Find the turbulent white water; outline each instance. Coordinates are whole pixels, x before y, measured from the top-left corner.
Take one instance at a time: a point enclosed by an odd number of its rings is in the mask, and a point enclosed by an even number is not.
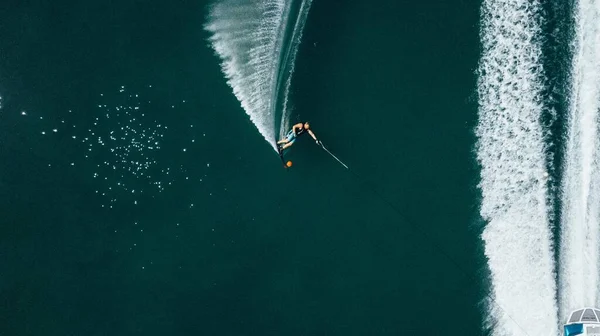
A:
[[[303,0],[298,13],[298,18],[294,27],[291,39],[292,43],[290,43],[286,58],[287,58],[284,64],[288,64],[287,68],[283,69],[282,77],[279,82],[283,80],[285,88],[283,94],[283,104],[282,109],[283,111],[280,124],[279,138],[283,138],[284,135],[290,127],[289,116],[290,118],[289,92],[290,92],[292,75],[295,68],[295,58],[301,41],[305,23],[312,1],[313,0]]]
[[[563,203],[560,260],[560,309],[561,319],[565,320],[570,311],[585,306],[598,306],[599,269],[600,191],[600,168],[598,160],[600,153],[598,134],[598,111],[600,107],[600,2],[591,0],[578,0],[575,9],[575,45],[571,75],[571,83],[568,138],[565,159],[562,192]]]
[[[482,237],[491,274],[488,325],[494,335],[557,335],[557,308],[555,302],[554,261],[552,251],[552,237],[549,217],[551,212],[546,175],[547,151],[541,119],[544,109],[544,73],[541,65],[540,20],[541,5],[539,1],[525,0],[484,0],[482,7],[481,28],[482,55],[480,60],[478,85],[479,107],[479,120],[476,131],[478,137],[477,157],[481,167],[480,187],[482,194],[481,215],[487,222]]]
[[[267,141],[275,148],[275,140],[281,126],[286,126],[289,115],[288,106],[289,88],[294,67],[295,57],[301,38],[304,25],[312,0],[298,0],[299,4],[291,0],[220,0],[211,9],[206,28],[212,35],[210,39],[213,48],[222,60],[222,69],[235,95],[250,118]]]

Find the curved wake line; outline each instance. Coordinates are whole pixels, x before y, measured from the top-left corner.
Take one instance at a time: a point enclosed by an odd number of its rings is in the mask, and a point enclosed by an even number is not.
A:
[[[600,144],[597,131],[600,103],[600,3],[596,1],[580,0],[576,4],[575,15],[576,23],[574,56],[571,73],[571,83],[568,137],[564,163],[564,175],[562,187],[562,195],[563,199],[560,262],[560,315],[564,321],[572,310],[585,306],[598,306],[600,242],[599,238],[600,222],[600,166],[598,161],[600,157]]]
[[[228,83],[232,88],[234,94],[243,108],[264,138],[275,149],[276,133],[288,118],[287,103],[296,54],[310,5],[312,0],[303,0],[297,12],[292,0],[221,0],[211,8],[208,21],[204,28],[212,34],[210,38],[211,45],[222,61],[221,66]],[[276,120],[280,117],[281,121]]]
[[[287,74],[287,80],[285,80],[285,85],[283,103],[283,111],[280,125],[279,138],[283,138],[285,134],[290,127],[289,119],[291,112],[289,109],[289,94],[291,86],[291,81],[293,73],[295,69],[295,61],[299,45],[301,41],[305,23],[313,0],[303,0],[299,12],[299,17],[293,31],[292,38],[291,37],[292,43],[290,46],[290,50],[288,53],[290,60],[284,63],[290,64],[290,68],[286,75],[284,72],[284,78]]]
[[[482,193],[481,216],[488,222],[482,234],[491,280],[489,308],[486,325],[494,335],[522,335],[525,331],[530,335],[554,335],[558,333],[555,297],[554,264],[550,223],[551,200],[549,196],[546,169],[548,158],[546,154],[545,135],[541,120],[545,107],[543,102],[544,74],[541,64],[541,43],[538,39],[541,33],[541,3],[537,0],[483,0],[481,19],[481,40],[483,49],[479,65],[478,91],[479,101],[479,121],[476,129],[477,141],[477,159],[481,166],[481,180],[479,186]]]

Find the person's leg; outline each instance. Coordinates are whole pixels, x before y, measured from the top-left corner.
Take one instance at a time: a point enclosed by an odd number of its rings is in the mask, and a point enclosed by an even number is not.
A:
[[[289,147],[294,142],[296,138],[294,133],[292,132],[294,131],[291,131],[286,134],[286,138],[277,142],[278,146],[280,144],[284,144],[286,145],[282,148],[284,149]]]
[[[282,148],[282,150],[284,150],[292,146],[294,142],[287,142]]]

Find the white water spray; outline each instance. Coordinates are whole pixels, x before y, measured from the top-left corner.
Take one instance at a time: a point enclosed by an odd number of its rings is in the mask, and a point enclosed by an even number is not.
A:
[[[210,39],[213,48],[222,60],[222,69],[235,95],[248,115],[265,139],[275,148],[276,133],[280,125],[286,126],[289,115],[287,108],[289,88],[294,67],[295,57],[301,38],[305,20],[312,0],[301,0],[299,5],[292,0],[221,0],[212,7],[206,29],[213,34]]]
[[[560,315],[563,322],[572,310],[587,306],[598,306],[599,276],[600,268],[599,264],[600,196],[600,166],[598,160],[600,156],[600,145],[598,137],[598,111],[600,107],[600,2],[591,0],[578,0],[575,7],[575,41],[571,74],[571,84],[568,132],[568,137],[565,158],[562,191],[563,199],[560,262]]]
[[[289,46],[288,52],[285,54],[290,58],[283,63],[289,65],[288,69],[284,69],[283,78],[288,78],[284,80],[285,89],[284,87],[283,110],[280,126],[279,138],[283,138],[284,135],[290,127],[289,116],[290,118],[289,101],[289,94],[291,86],[291,81],[295,66],[295,59],[302,37],[302,35],[307,16],[313,0],[303,0],[300,7],[297,21],[292,34],[291,40],[292,42]]]
[[[481,167],[481,181],[479,186],[482,192],[481,216],[488,222],[482,235],[491,278],[488,325],[494,335],[557,335],[557,309],[555,303],[554,263],[553,259],[549,216],[551,209],[548,193],[546,166],[547,161],[544,130],[541,121],[544,108],[543,98],[544,76],[541,64],[540,21],[541,3],[535,0],[484,0],[482,7],[481,27],[482,54],[479,66],[478,92],[479,98],[479,121],[476,131],[478,137],[477,157]]]

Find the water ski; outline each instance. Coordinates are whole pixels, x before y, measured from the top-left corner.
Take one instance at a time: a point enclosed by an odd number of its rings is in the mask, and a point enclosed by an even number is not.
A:
[[[285,169],[286,167],[287,169],[287,167],[283,154],[283,150],[279,145],[278,143],[277,148],[277,150],[282,163]]]

